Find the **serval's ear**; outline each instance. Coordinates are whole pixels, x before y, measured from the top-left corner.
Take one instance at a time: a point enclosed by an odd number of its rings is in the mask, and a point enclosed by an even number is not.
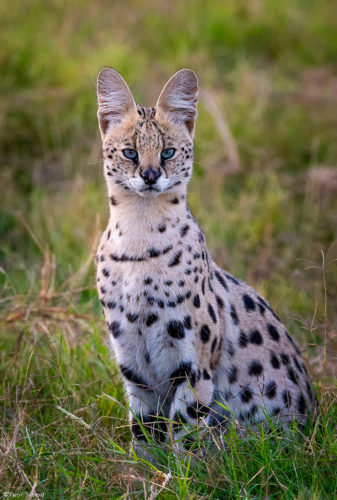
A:
[[[158,110],[168,114],[171,120],[182,123],[185,123],[190,134],[193,138],[197,111],[198,81],[195,73],[189,69],[182,69],[173,75],[166,84],[159,97],[156,105]]]
[[[106,67],[99,72],[97,80],[98,112],[98,117],[102,138],[104,138],[110,126],[120,123],[126,115],[133,113],[137,113],[136,104],[129,88],[125,81],[119,73],[113,69]]]

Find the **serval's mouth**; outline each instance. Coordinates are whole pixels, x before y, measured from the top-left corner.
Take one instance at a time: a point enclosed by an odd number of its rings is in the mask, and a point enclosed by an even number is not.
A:
[[[155,196],[161,193],[161,190],[154,186],[148,186],[150,187],[146,187],[140,191],[138,191],[138,195],[139,194],[142,196]]]

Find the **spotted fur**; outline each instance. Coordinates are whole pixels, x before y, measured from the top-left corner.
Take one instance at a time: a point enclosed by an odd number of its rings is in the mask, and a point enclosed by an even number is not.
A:
[[[264,420],[268,414],[284,422],[295,418],[303,422],[314,406],[315,397],[300,351],[271,307],[254,289],[220,269],[211,258],[204,237],[186,204],[186,187],[192,171],[193,157],[193,138],[198,88],[195,74],[189,70],[181,70],[172,77],[163,90],[155,108],[145,108],[136,105],[126,83],[116,71],[106,68],[98,76],[99,120],[103,143],[105,177],[107,184],[110,213],[108,225],[101,238],[97,254],[97,287],[107,323],[110,341],[123,377],[129,400],[131,429],[135,440],[144,440],[144,427],[149,429],[161,442],[167,429],[163,417],[174,420],[173,431],[178,433],[187,424],[207,421],[214,424],[229,414],[243,422]],[[145,182],[144,173],[149,169],[157,173],[157,181],[150,186]],[[174,147],[175,153],[172,159],[164,160],[160,151]],[[122,155],[125,148],[137,150],[137,157],[131,160]]]

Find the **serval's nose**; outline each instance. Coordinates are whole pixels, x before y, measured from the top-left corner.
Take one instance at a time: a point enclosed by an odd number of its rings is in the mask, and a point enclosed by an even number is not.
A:
[[[156,170],[151,167],[141,173],[141,177],[142,177],[146,185],[147,185],[151,186],[156,183],[161,174],[161,172]]]

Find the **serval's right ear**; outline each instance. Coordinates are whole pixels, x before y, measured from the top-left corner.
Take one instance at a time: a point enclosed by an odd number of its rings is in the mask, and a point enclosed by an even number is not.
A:
[[[129,114],[135,113],[137,117],[137,109],[136,104],[129,88],[122,76],[114,69],[106,67],[99,72],[97,80],[98,112],[98,117],[101,134],[103,140],[105,137],[107,132],[110,127],[119,123]]]

